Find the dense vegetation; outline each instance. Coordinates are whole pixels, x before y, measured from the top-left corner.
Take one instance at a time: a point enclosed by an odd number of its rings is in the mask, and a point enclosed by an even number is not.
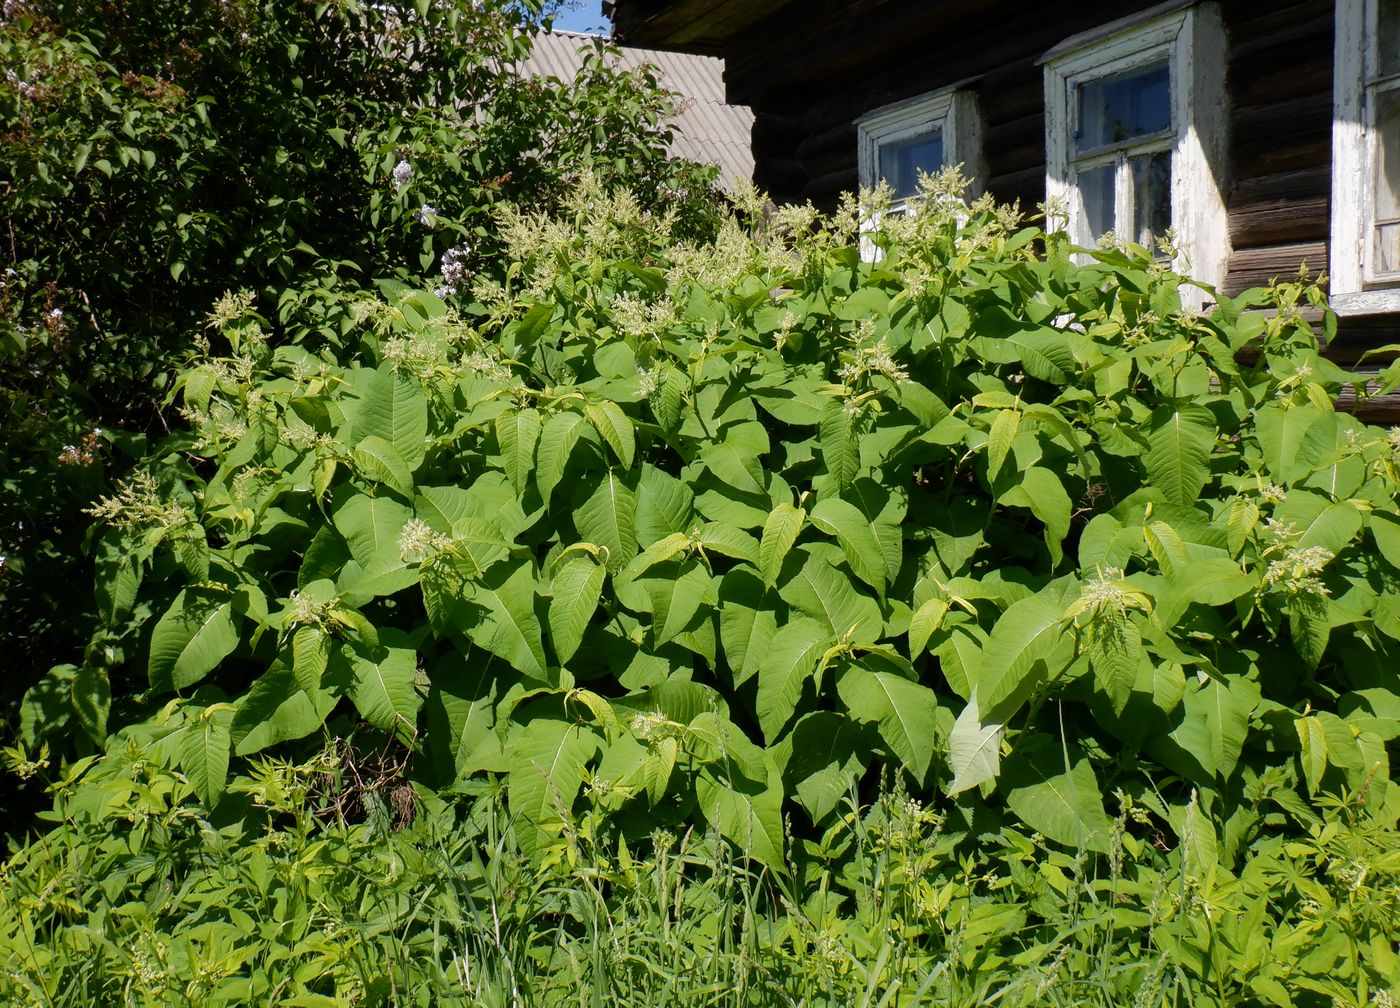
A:
[[[552,207],[572,173],[589,170],[624,183],[647,198],[682,206],[692,228],[706,228],[706,170],[666,159],[662,117],[672,101],[649,72],[613,73],[593,58],[575,81],[531,79],[517,73],[538,27],[539,3],[267,0],[7,0],[0,22],[0,238],[7,265],[0,286],[0,602],[7,614],[0,635],[10,673],[0,691],[0,716],[12,722],[19,697],[43,671],[81,647],[89,604],[80,557],[86,521],[78,511],[146,449],[145,436],[166,431],[161,402],[210,303],[225,290],[250,290],[279,340],[324,343],[351,332],[345,299],[383,277],[455,276],[496,263],[490,208],[501,198]]]
[[[393,795],[357,790],[380,758],[346,744],[299,766],[264,760],[236,784],[236,810],[212,819],[184,780],[161,768],[136,747],[118,751],[57,793],[61,825],[10,863],[0,898],[0,940],[8,951],[0,995],[6,1005],[405,1006],[636,1008],[827,1008],[1024,1006],[1387,1005],[1394,985],[1399,836],[1350,803],[1329,804],[1291,837],[1260,837],[1234,866],[1193,860],[1143,823],[1143,809],[1124,803],[1117,811],[1101,857],[1072,853],[1012,825],[978,833],[953,816],[894,791],[867,807],[843,798],[838,822],[823,839],[822,869],[805,882],[757,870],[710,829],[659,830],[642,845],[617,845],[595,835],[596,818],[581,816],[554,857],[541,861],[523,854],[495,788],[471,786],[420,807],[411,826],[396,828]]]
[[[147,466],[101,504],[98,595],[107,619],[82,666],[59,669],[31,695],[33,746],[79,727],[96,742],[136,719],[160,725],[171,760],[215,806],[238,759],[358,718],[414,749],[413,776],[438,788],[480,772],[504,773],[523,846],[547,850],[582,791],[628,837],[702,816],[750,855],[777,871],[790,864],[780,826],[789,800],[815,829],[829,825],[842,795],[879,763],[900,768],[916,793],[946,793],[967,816],[1021,822],[1067,848],[1104,849],[1112,820],[1103,796],[1122,790],[1179,837],[1210,829],[1230,859],[1318,792],[1349,790],[1370,810],[1394,808],[1386,743],[1395,736],[1400,541],[1394,437],[1334,411],[1331,399],[1350,378],[1323,360],[1296,308],[1301,286],[1224,300],[1209,318],[1178,310],[1178,280],[1143,250],[1108,250],[1077,266],[1062,235],[1015,227],[1012,212],[933,195],[922,211],[876,235],[884,259],[862,262],[853,213],[825,222],[802,210],[778,211],[754,241],[732,220],[714,244],[678,241],[665,219],[586,182],[562,219],[506,209],[497,216],[510,267],[505,285],[486,279],[454,311],[432,294],[393,285],[354,308],[359,323],[343,347],[272,346],[245,298],[225,298],[213,317],[226,349],[197,355],[176,386],[189,426],[166,440]],[[1272,299],[1273,317],[1244,308]]]
[[[694,167],[670,165],[647,126],[665,106],[646,81],[597,68],[570,89],[508,74],[528,11],[485,5],[191,5],[212,33],[186,72],[231,60],[268,91],[223,84],[249,111],[262,101],[296,126],[277,193],[262,192],[165,249],[201,249],[153,266],[133,252],[201,221],[157,142],[217,120],[191,79],[166,95],[148,157],[87,154],[10,186],[30,254],[9,282],[9,420],[40,432],[7,478],[33,509],[86,509],[95,572],[92,637],[64,652],[60,634],[33,652],[63,656],[34,684],[4,756],[17,777],[52,783],[52,828],[17,851],[0,888],[0,941],[22,952],[0,989],[19,1004],[1388,1004],[1400,983],[1394,946],[1399,793],[1388,753],[1400,732],[1400,433],[1369,427],[1333,405],[1375,391],[1321,357],[1304,308],[1331,314],[1306,278],[1214,301],[1208,314],[1184,310],[1170,252],[1114,244],[1089,250],[934,178],[909,214],[883,213],[878,193],[833,216],[741,194],[720,214]],[[16,5],[2,35],[8,57],[47,45],[100,65],[102,88],[135,56],[179,48],[155,5]],[[91,434],[53,455],[60,403],[123,412],[160,386],[170,433],[148,442],[132,435]],[[76,540],[87,523],[26,524],[31,549],[56,555],[49,581],[4,582],[60,603],[55,576],[83,564]],[[58,151],[66,121],[86,122],[57,104],[5,138],[26,151]],[[268,13],[266,65],[231,43],[228,11]],[[595,109],[600,131],[554,141],[549,96]],[[101,118],[123,106],[75,71],[55,92]],[[117,485],[100,488],[110,438],[143,458]],[[64,357],[74,297],[85,306],[88,351]],[[45,109],[44,76],[19,78],[7,99]],[[238,154],[251,178],[265,145]]]

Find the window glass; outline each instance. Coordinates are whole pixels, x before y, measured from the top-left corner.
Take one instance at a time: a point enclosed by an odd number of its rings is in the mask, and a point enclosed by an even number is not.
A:
[[[1392,273],[1400,271],[1400,88],[1377,93],[1376,122],[1377,140],[1375,182],[1374,268],[1376,273]]]
[[[881,179],[887,182],[894,191],[894,199],[903,200],[915,195],[918,190],[918,172],[934,173],[943,167],[943,138],[940,130],[930,133],[881,145],[879,152],[879,170]]]
[[[1400,73],[1400,0],[1379,0],[1378,49],[1378,63],[1375,76],[1384,77]]]
[[[1165,131],[1172,127],[1169,66],[1165,59],[1151,64],[1084,83],[1078,87],[1079,132],[1076,141],[1078,150],[1082,152]]]
[[[1109,164],[1080,172],[1078,182],[1085,213],[1085,224],[1090,238],[1098,238],[1115,227],[1115,164]]]
[[[1130,158],[1134,205],[1133,240],[1151,249],[1154,237],[1162,235],[1171,226],[1171,153],[1164,151]]]

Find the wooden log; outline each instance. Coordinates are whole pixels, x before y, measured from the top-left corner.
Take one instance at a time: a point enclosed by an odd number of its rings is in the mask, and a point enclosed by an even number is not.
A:
[[[1310,199],[1286,199],[1231,206],[1228,214],[1231,243],[1235,250],[1282,245],[1326,242],[1330,227],[1330,197],[1323,196]]]
[[[1325,269],[1327,262],[1327,248],[1325,240],[1238,250],[1231,255],[1223,288],[1226,295],[1234,295],[1247,288],[1266,285],[1275,278],[1287,279],[1296,275],[1304,262],[1314,276]]]

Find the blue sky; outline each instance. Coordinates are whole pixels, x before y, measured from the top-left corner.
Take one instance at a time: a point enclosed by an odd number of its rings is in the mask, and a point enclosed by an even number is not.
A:
[[[554,25],[556,29],[562,30],[597,33],[607,33],[609,29],[608,23],[601,11],[601,0],[573,0],[555,19]]]

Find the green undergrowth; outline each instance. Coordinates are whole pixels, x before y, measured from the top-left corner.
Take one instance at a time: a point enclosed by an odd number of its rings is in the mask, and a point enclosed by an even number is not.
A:
[[[503,207],[493,219],[508,265],[442,296],[392,283],[354,304],[355,327],[340,346],[280,344],[247,295],[222,298],[171,394],[185,421],[122,487],[91,510],[100,626],[86,648],[28,692],[21,715],[23,751],[67,760],[138,724],[215,810],[258,755],[303,759],[324,730],[342,738],[366,722],[411,750],[410,778],[434,790],[501,773],[523,849],[547,850],[570,814],[598,813],[630,839],[703,821],[776,874],[789,864],[783,819],[819,834],[832,827],[841,798],[889,767],[920,800],[947,800],[964,816],[1037,831],[1064,849],[1107,850],[1115,791],[1130,795],[1178,843],[1197,817],[1233,860],[1321,793],[1353,792],[1374,812],[1397,808],[1389,751],[1400,732],[1400,437],[1333,408],[1344,389],[1365,397],[1369,382],[1326,361],[1302,309],[1326,306],[1318,289],[1296,281],[1189,308],[1199,290],[1148,248],[1074,249],[1062,232],[1026,226],[1015,208],[961,203],[950,175],[910,214],[865,231],[854,201],[835,217],[749,201],[706,243],[677,232],[678,219],[586,178],[558,217]]]
[[[522,853],[500,795],[489,782],[442,798],[413,789],[395,775],[392,755],[337,744],[302,766],[260,761],[240,784],[236,813],[210,818],[188,782],[133,742],[55,787],[57,827],[5,863],[0,891],[0,944],[8,950],[0,981],[0,1001],[12,1006],[167,1005],[623,1006],[1320,1005],[1387,1005],[1395,989],[1400,834],[1352,800],[1319,800],[1296,825],[1295,838],[1258,841],[1237,865],[1224,863],[1209,844],[1171,845],[1131,801],[1122,802],[1103,853],[1065,851],[1027,831],[1006,826],[985,834],[890,787],[868,805],[845,800],[833,826],[820,839],[791,838],[800,866],[787,878],[754,867],[712,830],[659,831],[632,847],[603,835],[596,815],[570,821],[563,839],[540,860]]]

